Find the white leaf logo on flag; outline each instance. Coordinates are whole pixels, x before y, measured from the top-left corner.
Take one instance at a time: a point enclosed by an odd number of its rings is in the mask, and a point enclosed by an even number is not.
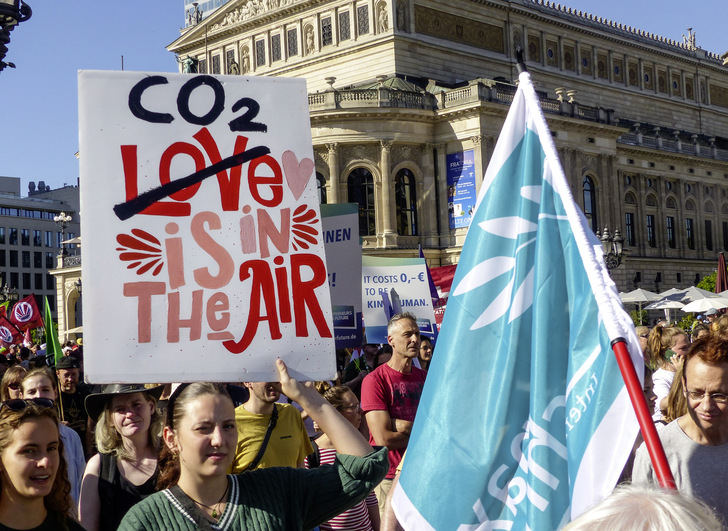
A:
[[[516,280],[514,275],[504,288],[490,303],[485,310],[469,328],[475,330],[488,325],[505,315],[510,309],[509,323],[518,317],[533,305],[533,286],[534,272],[532,266],[527,275],[514,291]],[[517,253],[535,241],[535,237],[523,243],[516,248],[513,257],[501,256],[490,258],[476,265],[466,274],[453,292],[453,296],[461,295],[481,286],[500,276],[515,271]],[[483,221],[476,226],[492,235],[514,240],[523,235],[537,232],[537,223],[519,216],[506,216]],[[542,186],[524,186],[521,190],[521,196],[535,203],[539,203]]]

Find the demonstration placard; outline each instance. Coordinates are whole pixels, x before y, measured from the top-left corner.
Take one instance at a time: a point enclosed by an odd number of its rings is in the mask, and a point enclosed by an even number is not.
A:
[[[408,312],[416,316],[421,336],[435,337],[435,319],[424,258],[388,258],[364,256],[362,260],[362,292],[365,334],[368,343],[387,343],[387,323],[393,313]]]
[[[336,348],[357,348],[363,344],[361,283],[362,257],[359,229],[358,203],[339,203],[337,204],[322,204],[321,208],[327,267],[332,305],[335,342]]]
[[[332,318],[314,168],[305,80],[152,73],[83,71],[79,73],[79,100],[84,302],[85,370],[89,382],[271,381],[277,379],[274,359],[284,358],[294,378],[331,379],[335,372]]]

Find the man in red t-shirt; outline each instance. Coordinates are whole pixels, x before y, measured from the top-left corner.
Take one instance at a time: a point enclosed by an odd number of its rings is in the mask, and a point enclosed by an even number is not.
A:
[[[409,313],[395,314],[388,323],[388,342],[393,348],[392,358],[365,377],[362,384],[361,403],[370,432],[370,443],[374,445],[385,446],[389,449],[390,468],[386,477],[375,490],[382,510],[398,465],[406,448],[427,372],[412,366],[412,362],[419,356],[420,335],[415,316]]]

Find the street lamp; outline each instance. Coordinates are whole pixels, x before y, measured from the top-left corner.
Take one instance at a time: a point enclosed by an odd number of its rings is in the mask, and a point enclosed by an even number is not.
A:
[[[7,45],[10,41],[10,33],[16,25],[29,19],[32,15],[32,11],[30,7],[21,0],[0,0],[0,73],[6,67],[16,68],[13,63],[3,61],[8,50]]]
[[[621,236],[619,229],[615,229],[613,237],[609,232],[608,228],[606,226],[600,236],[597,231],[597,236],[600,240],[602,244],[605,263],[608,270],[616,269],[621,263],[623,255],[623,244],[624,240]]]
[[[78,278],[74,284],[77,291],[80,297],[82,294],[82,282],[81,278]]]
[[[66,214],[65,212],[62,212],[58,215],[54,216],[54,220],[61,230],[61,247],[60,256],[67,256],[67,253],[64,242],[65,240],[65,230],[68,226],[72,220],[71,216]]]

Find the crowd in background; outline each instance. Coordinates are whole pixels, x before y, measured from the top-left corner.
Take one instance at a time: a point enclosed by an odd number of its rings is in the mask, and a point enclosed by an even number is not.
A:
[[[86,385],[83,381],[83,341],[67,343],[59,361],[47,356],[42,346],[11,347],[0,355],[0,529],[70,530],[213,529],[304,529],[373,531],[401,529],[391,508],[391,495],[404,461],[407,444],[434,347],[432,339],[421,337],[413,315],[396,315],[388,326],[388,344],[366,344],[355,351],[337,350],[337,377],[329,382],[303,383],[291,378],[283,361],[277,361],[280,382]],[[720,487],[728,466],[728,315],[711,312],[688,332],[664,322],[636,329],[645,363],[645,393],[680,494],[660,490],[640,435],[614,494],[567,527],[571,529],[615,529],[606,524],[621,518],[625,529],[721,529],[728,507]]]

